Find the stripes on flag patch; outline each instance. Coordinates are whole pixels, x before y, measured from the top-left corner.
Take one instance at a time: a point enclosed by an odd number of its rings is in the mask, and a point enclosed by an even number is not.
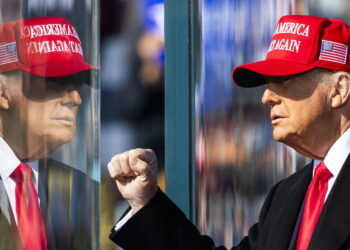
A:
[[[11,42],[13,43],[9,43],[0,45],[0,65],[6,64],[19,61],[18,60],[17,53],[16,42]]]
[[[338,43],[325,40],[322,40],[322,42],[320,54],[319,59],[322,60],[334,62],[342,64],[346,64],[348,51],[348,46],[343,44]]]

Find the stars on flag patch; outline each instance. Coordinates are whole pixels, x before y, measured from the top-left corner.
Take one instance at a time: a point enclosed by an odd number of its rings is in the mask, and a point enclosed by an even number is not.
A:
[[[348,46],[343,44],[325,40],[322,40],[322,42],[320,54],[319,59],[321,60],[333,62],[342,64],[346,64],[348,52]]]
[[[5,64],[11,63],[13,62],[17,62],[18,60],[16,46],[16,42],[11,42],[13,43],[9,43],[0,45],[0,65]]]

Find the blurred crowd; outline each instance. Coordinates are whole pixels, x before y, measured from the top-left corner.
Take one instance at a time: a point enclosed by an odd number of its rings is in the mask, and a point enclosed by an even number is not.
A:
[[[124,211],[127,205],[121,198],[117,191],[115,184],[109,177],[106,167],[107,163],[114,154],[123,152],[132,148],[152,148],[156,152],[161,172],[164,166],[164,55],[164,14],[163,1],[155,0],[134,0],[130,1],[120,0],[101,0],[101,164],[102,168],[101,183],[101,249],[107,250],[117,248],[106,237],[109,233],[112,226]],[[161,173],[160,185],[164,187],[164,179]]]

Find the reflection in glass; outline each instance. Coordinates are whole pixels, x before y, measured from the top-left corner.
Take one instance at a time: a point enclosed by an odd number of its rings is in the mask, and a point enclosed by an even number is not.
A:
[[[35,245],[31,249],[42,249],[36,244],[47,245],[47,249],[99,249],[99,191],[98,184],[100,179],[98,133],[99,128],[98,97],[98,57],[98,45],[97,0],[88,0],[55,1],[49,0],[1,0],[0,5],[0,148],[1,153],[0,182],[0,249],[22,249],[21,246]],[[29,172],[23,172],[24,181],[11,175],[22,164],[29,166]],[[24,178],[32,173],[33,178]]]

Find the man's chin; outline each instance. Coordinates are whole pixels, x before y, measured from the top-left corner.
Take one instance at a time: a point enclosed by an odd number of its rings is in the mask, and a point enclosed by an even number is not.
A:
[[[57,144],[62,145],[67,143],[71,141],[74,135],[75,131],[75,126],[71,127],[65,127],[59,126],[61,127],[56,127],[56,129],[51,129],[46,133],[47,135],[46,137],[48,141],[48,143],[53,144]]]
[[[276,129],[274,129],[273,132],[273,136],[274,140],[275,140],[282,143],[286,143],[287,137],[288,136],[284,133],[281,133],[281,131]]]
[[[275,131],[274,130],[273,135],[274,140],[284,144],[290,147],[294,148],[295,144],[296,146],[296,141],[298,141],[298,139],[292,135],[287,133],[286,134],[284,130],[283,132],[285,133],[277,133],[280,131]]]
[[[63,145],[68,143],[71,142],[71,141],[73,137],[73,133],[67,133],[63,134],[47,137],[46,145],[50,155],[52,153],[55,151],[60,147]]]

